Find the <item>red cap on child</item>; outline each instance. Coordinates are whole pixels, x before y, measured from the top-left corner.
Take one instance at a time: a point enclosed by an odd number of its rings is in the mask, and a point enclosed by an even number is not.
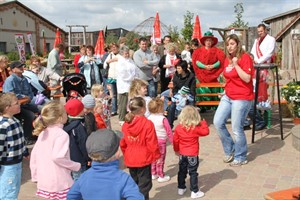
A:
[[[71,99],[68,101],[67,102],[64,107],[65,107],[67,114],[74,117],[79,115],[82,111],[84,109],[84,105],[83,104],[80,100],[76,99]]]

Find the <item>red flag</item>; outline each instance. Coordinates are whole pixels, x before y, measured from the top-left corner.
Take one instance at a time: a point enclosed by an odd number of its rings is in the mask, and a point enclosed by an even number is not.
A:
[[[54,44],[54,48],[53,46],[54,49],[56,45],[62,43],[61,33],[60,32],[59,28],[57,28],[56,33]]]
[[[193,32],[192,39],[196,38],[197,39],[198,39],[200,45],[200,40],[202,36],[201,28],[200,23],[200,21],[198,16],[197,14],[195,21]]]
[[[154,23],[153,28],[152,43],[155,44],[160,44],[161,42],[161,31],[160,24],[159,15],[157,11]]]
[[[104,41],[103,30],[101,30],[100,29],[99,34],[95,48],[95,55],[100,57],[101,58],[104,54],[105,53],[104,48],[105,43]]]

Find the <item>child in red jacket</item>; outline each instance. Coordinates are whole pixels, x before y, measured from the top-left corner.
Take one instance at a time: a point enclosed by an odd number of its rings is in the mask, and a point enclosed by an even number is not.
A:
[[[195,107],[191,106],[185,106],[178,117],[179,121],[179,125],[176,126],[173,141],[173,147],[176,154],[179,155],[179,161],[178,184],[178,194],[183,195],[186,191],[185,179],[189,171],[190,179],[191,198],[200,198],[204,196],[204,193],[199,190],[198,183],[198,175],[197,171],[199,164],[199,156],[198,158],[199,150],[199,136],[205,136],[209,134],[209,129],[207,124],[205,120],[201,121],[201,117],[198,111]]]
[[[124,136],[120,142],[120,146],[122,151],[124,155],[124,160],[125,164],[129,169],[130,174],[139,187],[140,191],[144,196],[146,200],[149,199],[149,192],[152,187],[151,167],[151,163],[155,161],[160,158],[160,153],[156,134],[154,124],[144,116],[146,109],[145,100],[141,97],[133,97],[129,102],[129,107],[130,111],[125,117],[125,122],[122,127],[122,131]]]

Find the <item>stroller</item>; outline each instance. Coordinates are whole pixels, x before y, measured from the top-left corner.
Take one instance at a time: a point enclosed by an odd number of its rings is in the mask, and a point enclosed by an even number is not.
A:
[[[86,79],[85,78],[83,74],[75,73],[71,73],[67,75],[66,75],[63,80],[62,83],[63,89],[63,93],[66,98],[66,102],[67,101],[70,99],[82,97],[86,95],[87,91],[86,87],[87,85]]]

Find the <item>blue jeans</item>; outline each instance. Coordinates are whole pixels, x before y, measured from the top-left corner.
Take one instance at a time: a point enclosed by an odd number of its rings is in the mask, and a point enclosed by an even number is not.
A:
[[[155,89],[155,83],[153,79],[149,80],[148,81],[148,89],[147,87],[148,91],[148,95],[152,98],[156,97],[157,91]]]
[[[166,90],[161,93],[161,97],[164,97],[164,111],[167,109],[168,105],[168,99],[170,96],[169,95],[170,89]]]
[[[256,127],[265,126],[266,124],[266,123],[262,115],[260,110],[256,109],[255,120]],[[248,114],[251,120],[253,119],[254,111],[254,102],[253,100]],[[246,118],[244,125],[245,126],[250,125],[250,121],[247,119]]]
[[[111,85],[112,94],[113,92],[112,97],[112,111],[110,112],[114,113],[117,113],[118,108],[117,101],[117,94],[118,96],[117,92],[117,88],[116,83],[109,83],[110,87]]]
[[[19,162],[21,163],[10,165],[0,165],[0,199],[10,200],[17,200],[20,189],[21,182],[22,166],[22,162]]]
[[[214,116],[213,122],[219,136],[221,140],[223,147],[224,153],[228,156],[234,152],[234,159],[238,161],[245,161],[247,158],[247,143],[246,138],[243,127],[245,119],[247,115],[252,104],[252,101],[248,100],[233,100],[228,97],[225,94],[222,98]],[[231,136],[226,126],[226,122],[231,115],[231,124],[234,137],[234,141]]]

